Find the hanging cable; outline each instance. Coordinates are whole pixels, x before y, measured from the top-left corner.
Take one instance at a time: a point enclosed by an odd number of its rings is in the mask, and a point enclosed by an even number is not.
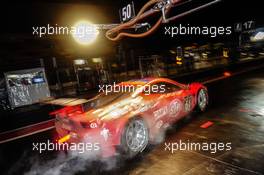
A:
[[[147,36],[151,34],[163,23],[167,23],[173,20],[177,19],[194,12],[214,4],[221,1],[222,0],[214,0],[210,2],[182,13],[178,15],[168,18],[166,18],[166,14],[174,7],[191,2],[193,0],[185,0],[187,1],[181,0],[150,0],[143,6],[135,17],[131,20],[106,31],[105,35],[109,40],[113,41],[117,41],[123,38],[124,37],[137,38],[141,38]],[[162,13],[162,15],[158,20],[150,29],[145,32],[141,33],[133,33],[125,32],[124,30],[135,28],[135,27],[140,21],[145,19],[150,16],[151,16],[157,13]]]

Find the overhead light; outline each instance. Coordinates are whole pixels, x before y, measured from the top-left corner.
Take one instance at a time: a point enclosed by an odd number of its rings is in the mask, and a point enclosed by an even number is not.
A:
[[[99,32],[96,27],[96,26],[91,23],[87,21],[78,21],[73,27],[74,29],[74,33],[73,31],[72,35],[75,41],[82,45],[88,45],[95,41],[99,33]]]
[[[101,63],[102,61],[102,59],[100,58],[92,58],[92,61],[95,63]]]
[[[82,65],[86,64],[86,60],[82,59],[76,59],[75,61],[74,59],[74,64],[77,65]]]

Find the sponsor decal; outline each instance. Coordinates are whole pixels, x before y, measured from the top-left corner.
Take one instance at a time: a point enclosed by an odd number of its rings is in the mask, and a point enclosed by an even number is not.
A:
[[[177,99],[173,100],[170,104],[159,109],[153,112],[155,120],[158,120],[166,115],[168,115],[172,117],[176,117],[179,113],[181,109],[181,104],[180,100]]]
[[[100,132],[100,136],[101,134],[106,142],[107,141],[109,137],[109,130],[105,128],[103,128],[104,129]]]
[[[155,120],[157,120],[166,115],[168,110],[167,111],[167,106],[166,106],[164,107],[163,107],[155,111],[154,110],[154,114],[153,112]]]
[[[189,96],[185,98],[184,107],[185,112],[190,112],[192,107],[192,96]]]
[[[176,99],[177,100],[172,101],[169,106],[169,115],[172,117],[176,117],[179,113],[181,108],[181,104],[180,100]]]

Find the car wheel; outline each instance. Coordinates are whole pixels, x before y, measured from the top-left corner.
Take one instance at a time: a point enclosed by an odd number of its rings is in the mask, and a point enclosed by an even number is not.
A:
[[[122,153],[125,157],[130,158],[134,157],[135,156],[139,153],[143,151],[145,149],[149,142],[149,133],[148,128],[146,123],[143,119],[139,118],[135,118],[135,119],[130,120],[127,124],[123,132],[121,140],[121,147]]]
[[[197,96],[197,109],[200,111],[205,111],[207,107],[208,103],[208,94],[206,89],[200,89]]]

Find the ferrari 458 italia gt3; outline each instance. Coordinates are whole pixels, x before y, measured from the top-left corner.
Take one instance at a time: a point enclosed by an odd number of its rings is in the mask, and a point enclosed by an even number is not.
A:
[[[99,143],[101,156],[111,156],[117,153],[132,157],[144,150],[149,143],[155,142],[161,133],[165,131],[168,127],[180,119],[188,115],[195,109],[202,111],[206,109],[208,102],[208,95],[206,87],[199,83],[192,83],[188,85],[182,84],[166,78],[144,78],[120,83],[118,91],[116,90],[106,93],[102,92],[93,98],[81,104],[73,106],[67,106],[59,110],[52,113],[56,117],[55,124],[56,129],[60,138],[67,137],[67,142],[78,142],[87,141]],[[128,89],[131,91],[122,91],[119,89]]]

